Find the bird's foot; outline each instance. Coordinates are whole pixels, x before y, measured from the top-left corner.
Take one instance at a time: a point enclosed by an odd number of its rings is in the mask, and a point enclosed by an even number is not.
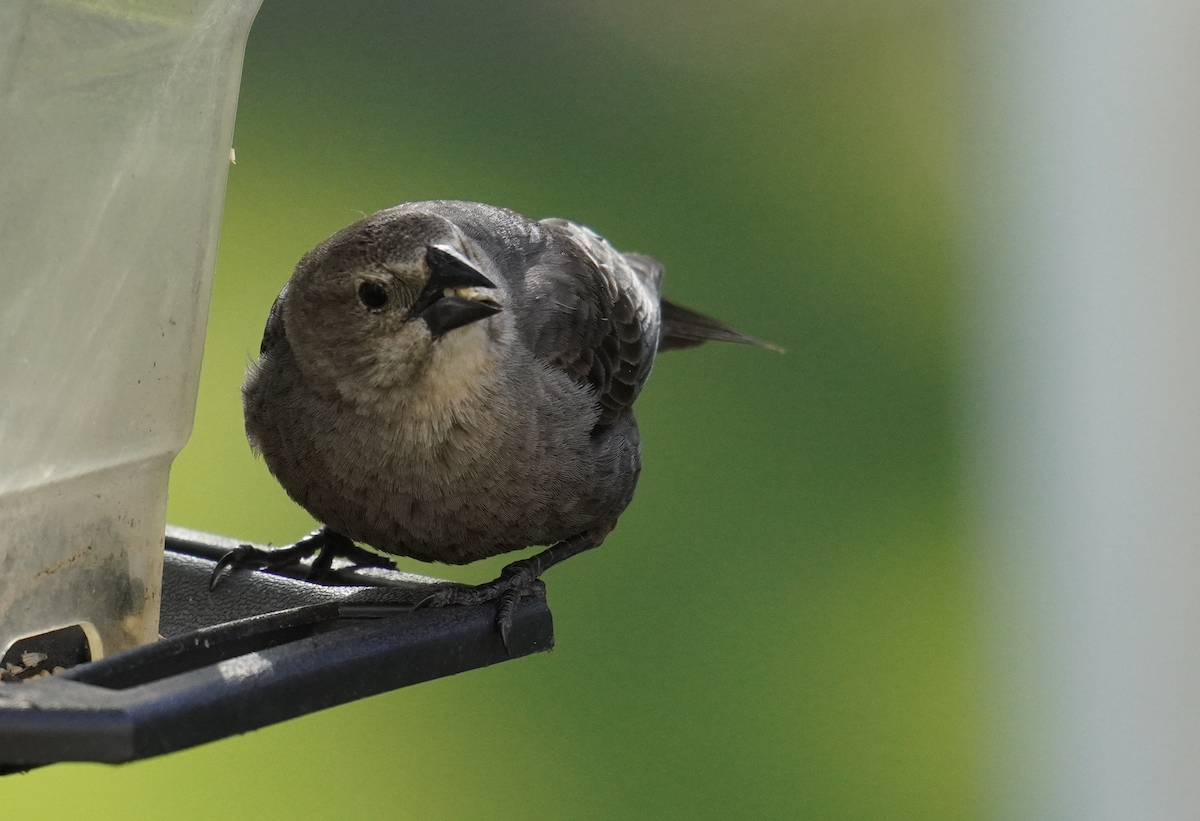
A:
[[[525,596],[545,597],[545,584],[539,579],[543,572],[568,558],[598,545],[613,527],[609,526],[584,533],[557,543],[538,554],[512,563],[505,567],[498,578],[490,582],[475,586],[452,584],[441,585],[414,606],[414,608],[460,605],[468,606],[496,602],[497,612],[495,623],[505,647],[509,649],[509,637],[516,608]]]
[[[243,568],[263,569],[278,572],[294,566],[310,556],[313,560],[304,577],[311,581],[318,581],[329,572],[336,557],[350,558],[357,566],[366,566],[394,568],[393,564],[384,558],[359,547],[350,539],[328,528],[322,528],[311,533],[289,546],[277,548],[260,548],[247,544],[243,544],[225,554],[216,564],[210,577],[210,590],[215,589],[227,569],[232,571]]]
[[[538,577],[542,569],[541,564],[534,557],[507,565],[498,578],[490,582],[475,586],[452,584],[440,585],[415,605],[413,609],[452,606],[470,606],[496,602],[497,609],[495,623],[505,648],[509,649],[509,637],[515,612],[522,598],[529,596],[545,598],[545,584]]]

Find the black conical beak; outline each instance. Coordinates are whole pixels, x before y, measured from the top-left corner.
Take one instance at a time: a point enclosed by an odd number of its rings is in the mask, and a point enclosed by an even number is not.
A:
[[[430,279],[426,286],[426,290],[434,287],[440,290],[444,288],[475,287],[495,288],[495,284],[485,276],[468,260],[452,247],[441,245],[427,246],[426,261],[431,271]]]
[[[420,316],[427,323],[432,337],[436,339],[449,331],[495,314],[502,309],[495,300],[483,295],[452,293],[460,289],[495,288],[495,284],[458,252],[448,246],[432,245],[427,248],[426,259],[430,272],[429,278],[412,308],[412,317]]]
[[[428,326],[432,338],[436,339],[449,331],[495,314],[501,310],[501,305],[491,300],[482,300],[453,296],[449,296],[438,300],[420,314]]]

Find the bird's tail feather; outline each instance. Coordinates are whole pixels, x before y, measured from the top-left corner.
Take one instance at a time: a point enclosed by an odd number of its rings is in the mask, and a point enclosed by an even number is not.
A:
[[[764,342],[746,335],[715,319],[675,304],[664,298],[661,302],[662,325],[658,347],[658,351],[692,347],[711,341],[729,342],[756,346],[782,353],[783,349],[770,343]]]

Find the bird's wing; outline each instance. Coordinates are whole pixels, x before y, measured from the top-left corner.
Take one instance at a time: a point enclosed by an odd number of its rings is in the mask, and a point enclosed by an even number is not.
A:
[[[657,347],[660,324],[658,289],[662,267],[650,257],[620,254],[605,240],[586,228],[565,220],[549,219],[540,222],[558,241],[549,242],[545,254],[527,271],[526,292],[534,302],[532,313],[538,317],[530,344],[538,357],[569,374],[575,381],[593,387],[600,409],[599,426],[610,424],[632,405],[650,373]]]

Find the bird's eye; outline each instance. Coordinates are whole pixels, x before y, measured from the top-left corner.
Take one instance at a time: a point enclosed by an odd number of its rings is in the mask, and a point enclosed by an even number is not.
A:
[[[382,308],[388,303],[388,296],[386,291],[383,286],[378,283],[369,281],[361,283],[358,289],[358,297],[361,303],[370,310],[377,310]]]

